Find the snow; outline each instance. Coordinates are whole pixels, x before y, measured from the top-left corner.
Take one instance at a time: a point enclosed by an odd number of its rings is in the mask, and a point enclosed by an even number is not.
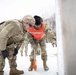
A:
[[[17,69],[25,71],[24,72],[24,74],[22,75],[47,75],[45,74],[50,75],[57,75],[57,70],[58,72],[57,67],[58,69],[57,60],[57,47],[52,47],[51,43],[47,43],[46,46],[47,46],[46,50],[47,50],[48,57],[47,64],[49,68],[49,70],[48,71],[44,71],[43,66],[42,60],[41,59],[41,55],[39,55],[36,57],[37,63],[37,70],[36,71],[32,70],[34,71],[28,71],[28,69],[30,65],[29,55],[31,51],[31,47],[29,43],[28,48],[28,56],[24,56],[26,55],[22,56],[21,57],[20,52],[18,53],[17,58]],[[4,75],[9,75],[10,68],[9,67],[8,60],[6,59],[5,63],[6,61],[5,65],[6,64],[4,68],[4,72],[5,70]]]

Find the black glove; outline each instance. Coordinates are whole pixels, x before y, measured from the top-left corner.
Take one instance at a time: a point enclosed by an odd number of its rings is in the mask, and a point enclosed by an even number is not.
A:
[[[4,59],[9,56],[9,54],[7,50],[2,50],[4,51],[1,51]]]
[[[18,53],[18,49],[16,47],[14,50],[14,54],[12,55],[16,56]]]

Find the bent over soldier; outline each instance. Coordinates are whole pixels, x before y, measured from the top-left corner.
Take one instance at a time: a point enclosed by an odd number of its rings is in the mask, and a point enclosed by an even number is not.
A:
[[[25,39],[26,33],[26,25],[28,29],[30,24],[32,25],[36,22],[35,21],[30,15],[27,15],[23,17],[22,20],[23,21],[15,20],[16,19],[7,21],[2,25],[0,25],[0,75],[3,75],[4,73],[3,69],[5,64],[5,59],[8,58],[10,67],[10,75],[16,75],[19,74],[17,75],[22,74],[25,73],[21,70],[18,70],[17,67],[16,60],[16,56],[21,45]]]

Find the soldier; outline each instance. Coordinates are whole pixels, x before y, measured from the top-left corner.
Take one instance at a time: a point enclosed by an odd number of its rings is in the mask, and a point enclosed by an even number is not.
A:
[[[20,53],[22,57],[23,55],[23,49],[25,49],[24,52],[25,50],[25,56],[28,56],[27,51],[28,53],[28,46],[29,42],[28,39],[29,41],[28,37],[27,40],[23,42],[23,43],[20,48]],[[40,46],[38,45],[36,49],[36,55],[40,55]],[[24,47],[25,47],[26,48],[24,48]],[[31,48],[32,48],[32,47],[31,46]]]
[[[27,38],[27,34],[26,32],[26,37],[25,37],[27,40],[23,42],[23,43],[20,48],[20,53],[22,57],[23,55],[23,49],[26,49],[25,50],[25,56],[29,55],[27,54],[28,50],[29,39]],[[24,47],[25,47],[26,48],[24,48]]]
[[[35,25],[30,28],[29,30],[28,28],[29,36],[28,34],[29,37],[28,38],[30,39],[30,43],[31,43],[33,49],[30,55],[30,59],[31,63],[30,67],[27,69],[30,71],[34,70],[33,69],[34,53],[35,54],[34,52],[37,52],[35,51],[39,43],[41,50],[41,57],[43,61],[43,66],[45,71],[49,70],[49,69],[46,63],[47,59],[47,55],[46,48],[45,40],[47,38],[45,38],[47,33],[48,36],[46,37],[49,39],[53,46],[56,45],[57,45],[56,42],[56,38],[53,33],[47,26],[46,24],[45,26],[45,24],[42,19],[42,18],[38,16],[34,16],[35,20]]]
[[[0,25],[0,75],[3,75],[4,73],[3,69],[5,64],[5,59],[8,58],[10,67],[10,75],[16,75],[19,74],[17,75],[22,74],[25,73],[21,70],[18,70],[17,67],[16,60],[16,56],[20,47],[24,40],[27,40],[25,39],[26,33],[26,28],[29,29],[30,25],[34,25],[35,21],[34,18],[33,18],[29,15],[27,15],[23,17],[22,20],[22,21],[14,19],[15,20],[11,20],[7,21],[2,25]]]

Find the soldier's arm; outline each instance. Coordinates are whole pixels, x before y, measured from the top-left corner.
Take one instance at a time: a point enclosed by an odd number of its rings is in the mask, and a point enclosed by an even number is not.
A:
[[[52,31],[51,29],[46,26],[45,27],[45,36],[47,33],[47,36],[48,40],[53,44],[51,45],[56,44],[57,44],[56,41],[56,37]]]

